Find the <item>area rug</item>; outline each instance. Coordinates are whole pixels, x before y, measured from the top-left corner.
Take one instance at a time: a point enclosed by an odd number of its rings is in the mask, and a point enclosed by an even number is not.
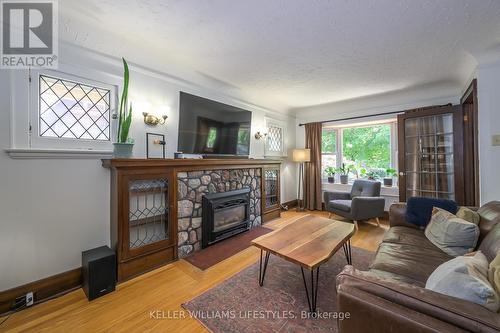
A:
[[[251,246],[251,241],[256,238],[273,231],[274,230],[260,226],[230,238],[199,251],[195,252],[191,255],[183,259],[202,270],[204,270],[222,261]]]
[[[182,305],[192,316],[199,320],[206,328],[215,333],[272,332],[337,332],[337,324],[335,278],[347,263],[342,249],[320,268],[317,308],[321,318],[309,318],[308,306],[300,267],[271,254],[263,288],[258,286],[259,262],[242,271],[201,295]],[[352,254],[353,264],[357,269],[366,270],[374,257],[374,252],[352,247]],[[308,273],[305,278],[310,278]]]

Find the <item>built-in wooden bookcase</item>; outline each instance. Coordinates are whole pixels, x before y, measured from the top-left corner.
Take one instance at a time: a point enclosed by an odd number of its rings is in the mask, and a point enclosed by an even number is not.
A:
[[[117,253],[118,267],[118,280],[122,281],[169,262],[175,260],[177,256],[177,224],[173,198],[175,185],[173,168],[153,169],[148,168],[144,169],[118,169],[114,174],[113,185],[111,191],[113,207],[112,217],[111,240]]]
[[[158,159],[112,159],[103,161],[103,166],[111,170],[111,245],[117,255],[117,261],[118,282],[123,281],[178,259],[178,200],[177,195],[178,173],[185,173],[207,170],[228,170],[251,169],[260,171],[261,209],[260,213],[263,223],[280,216],[280,161],[245,159],[214,159],[192,160]]]

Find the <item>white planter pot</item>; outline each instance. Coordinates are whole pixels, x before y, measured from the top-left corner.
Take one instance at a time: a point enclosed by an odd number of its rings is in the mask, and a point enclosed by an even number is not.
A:
[[[130,158],[132,157],[134,144],[132,143],[113,143],[114,148],[113,155],[114,158]]]

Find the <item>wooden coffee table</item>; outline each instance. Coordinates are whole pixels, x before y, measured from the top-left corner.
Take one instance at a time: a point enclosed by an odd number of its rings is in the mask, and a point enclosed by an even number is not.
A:
[[[353,224],[333,220],[312,215],[307,215],[287,225],[282,228],[253,240],[252,244],[261,249],[259,276],[259,285],[263,286],[267,266],[269,259],[271,253],[284,259],[300,266],[306,292],[310,312],[316,312],[319,272],[320,265],[326,262],[342,247],[348,264],[352,264],[350,238],[355,234],[355,228]],[[304,269],[310,270],[310,294],[306,280]],[[263,252],[266,252],[263,266]]]

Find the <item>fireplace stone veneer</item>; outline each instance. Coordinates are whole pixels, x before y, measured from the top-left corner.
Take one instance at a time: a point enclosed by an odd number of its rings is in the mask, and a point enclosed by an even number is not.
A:
[[[250,229],[261,224],[261,169],[257,168],[252,168],[248,169],[231,169],[179,172],[177,174],[178,236],[178,257],[182,258],[202,248],[202,199],[205,194],[212,193],[219,193],[246,188],[250,188],[249,219]]]

